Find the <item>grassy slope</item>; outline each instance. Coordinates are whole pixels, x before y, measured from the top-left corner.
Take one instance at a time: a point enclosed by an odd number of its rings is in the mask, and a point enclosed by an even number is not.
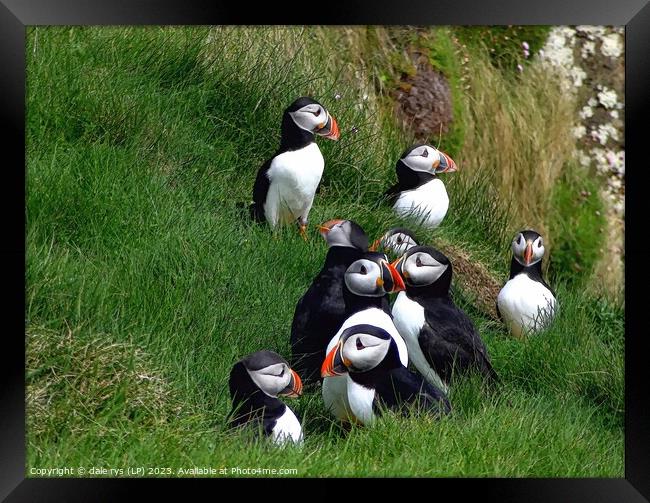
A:
[[[306,422],[307,441],[303,449],[283,452],[223,430],[223,420],[229,409],[226,382],[231,365],[244,354],[264,347],[288,355],[288,333],[295,303],[321,265],[326,246],[314,231],[306,244],[290,228],[273,233],[243,221],[235,203],[248,200],[256,169],[278,145],[277,125],[282,109],[298,95],[311,94],[326,103],[343,129],[340,143],[320,141],[327,163],[324,185],[310,217],[314,223],[340,216],[354,218],[374,237],[395,221],[389,211],[375,202],[392,179],[394,160],[408,142],[402,133],[378,119],[372,98],[364,103],[348,66],[320,77],[313,70],[326,51],[300,30],[255,32],[222,31],[212,35],[206,49],[207,29],[93,29],[41,28],[30,31],[28,53],[28,235],[27,284],[29,428],[28,466],[86,465],[209,466],[299,467],[299,475],[374,475],[621,476],[623,467],[623,312],[615,306],[590,299],[560,283],[562,314],[548,335],[523,342],[509,339],[499,326],[458,297],[480,328],[505,385],[493,395],[469,380],[455,388],[451,397],[456,414],[437,423],[424,418],[401,420],[387,415],[375,428],[355,428],[346,436],[327,416],[316,393],[291,402]],[[460,174],[450,188],[454,210],[439,236],[468,247],[494,270],[505,275],[508,259],[503,220],[484,217],[502,212],[495,199],[484,195],[480,181],[463,181]],[[142,386],[151,377],[158,385]]]

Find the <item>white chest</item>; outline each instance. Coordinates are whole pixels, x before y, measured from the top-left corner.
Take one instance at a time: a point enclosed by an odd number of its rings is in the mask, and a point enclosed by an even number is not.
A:
[[[342,421],[348,421],[351,416],[351,411],[347,395],[347,382],[349,378],[346,374],[342,376],[328,377],[323,379],[321,391],[325,407],[333,416]]]
[[[278,418],[275,426],[272,431],[272,438],[275,443],[283,444],[283,443],[288,442],[301,443],[303,440],[303,435],[301,425],[294,413],[289,407],[286,407],[284,414]]]
[[[312,143],[299,150],[285,152],[274,158],[268,171],[267,175],[271,183],[265,204],[265,212],[275,218],[274,224],[280,221],[287,223],[307,214],[310,208],[324,169],[324,159],[316,143]]]
[[[436,177],[435,179],[415,189],[402,192],[399,196],[393,207],[394,211],[400,216],[406,218],[413,218],[430,228],[435,228],[442,222],[448,210],[449,204],[449,198],[443,182]]]
[[[532,280],[525,274],[519,274],[506,283],[498,295],[497,302],[501,315],[510,331],[517,336],[523,335],[524,333],[541,329],[549,323],[555,313],[556,305],[556,300],[550,291],[542,283]]]
[[[363,424],[370,424],[374,421],[375,417],[373,409],[373,404],[375,396],[375,390],[367,388],[356,383],[352,379],[348,378],[347,381],[347,392],[350,408],[356,419]]]
[[[417,341],[420,330],[425,322],[424,310],[422,306],[408,298],[405,292],[401,291],[398,295],[392,307],[393,321],[397,329],[406,342],[410,353],[412,343]]]
[[[399,292],[392,309],[393,319],[394,323],[400,334],[404,339],[407,345],[409,358],[412,363],[424,378],[431,384],[447,392],[447,387],[434,369],[429,364],[421,349],[419,342],[419,337],[420,331],[425,323],[425,312],[423,307],[416,302],[408,298],[405,292]]]

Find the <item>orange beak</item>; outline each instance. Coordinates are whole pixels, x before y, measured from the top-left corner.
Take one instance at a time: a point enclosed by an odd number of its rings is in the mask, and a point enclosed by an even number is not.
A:
[[[291,368],[292,380],[290,386],[282,394],[282,396],[291,397],[299,397],[302,393],[302,383],[300,378],[298,374]]]
[[[331,377],[343,375],[347,372],[347,368],[345,365],[341,355],[341,343],[339,342],[327,355],[321,367],[321,377]]]
[[[406,290],[406,286],[403,280],[404,274],[401,269],[401,264],[403,260],[404,256],[402,256],[395,260],[395,261],[391,263],[391,267],[395,270],[397,275],[399,276],[401,283],[403,286],[402,290]]]
[[[385,275],[383,285],[386,292],[390,293],[394,293],[405,290],[406,286],[401,276],[396,268],[391,264],[387,262],[382,261],[382,265],[386,268],[390,276],[390,283],[387,288],[388,281],[385,280],[389,279]]]
[[[338,125],[336,121],[333,116],[329,115],[328,121],[320,130],[316,131],[317,134],[324,137],[335,141],[339,139],[340,133]]]
[[[440,152],[441,156],[439,164],[435,167],[436,173],[442,173],[453,172],[457,171],[457,167],[455,162],[446,154],[444,152]]]
[[[317,227],[322,236],[325,237],[334,226],[340,223],[344,222],[344,220],[340,219],[334,219],[327,221],[319,225],[317,225]]]
[[[526,265],[530,265],[531,261],[532,263],[533,253],[532,243],[529,239],[529,241],[527,241],[526,247],[524,253],[524,260]]]

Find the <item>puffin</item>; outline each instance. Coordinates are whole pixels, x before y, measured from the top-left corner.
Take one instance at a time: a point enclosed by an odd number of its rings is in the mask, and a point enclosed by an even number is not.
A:
[[[395,341],[400,361],[404,366],[408,366],[408,353],[407,346],[397,330],[391,318],[388,293],[396,292],[404,289],[404,283],[397,271],[392,267],[385,254],[376,252],[366,252],[362,258],[352,263],[347,269],[344,275],[343,296],[345,307],[345,319],[327,345],[325,353],[329,354],[338,343],[345,330],[356,325],[371,325],[386,331]],[[346,382],[349,377],[345,375],[327,377],[323,379],[321,391],[325,406],[336,418],[346,422],[354,422],[354,416],[351,412],[347,399]]]
[[[306,228],[314,197],[321,180],[324,168],[324,159],[318,146],[315,142],[315,134],[333,140],[338,140],[340,134],[337,122],[323,105],[309,97],[299,97],[283,113],[281,128],[281,140],[279,150],[259,168],[253,189],[253,202],[250,207],[251,218],[259,222],[267,222],[274,228],[279,225],[296,223],[302,236],[306,239]]]
[[[443,391],[427,382],[418,374],[408,370],[401,361],[395,338],[385,330],[373,324],[361,324],[350,326],[342,332],[337,344],[330,350],[322,365],[321,375],[325,378],[347,375],[346,390],[350,413],[360,424],[371,425],[383,409],[397,410],[405,414],[414,405],[417,410],[431,412],[437,415],[451,412],[451,406],[447,397]]]
[[[393,205],[394,212],[401,218],[408,218],[428,229],[434,229],[438,227],[446,215],[449,205],[449,198],[444,184],[437,174],[457,171],[456,163],[446,154],[429,145],[422,144],[412,147],[402,154],[396,165],[397,183],[388,189],[384,194]]]
[[[406,341],[410,359],[419,372],[431,383],[447,392],[453,374],[476,370],[490,380],[497,381],[498,377],[492,366],[487,350],[473,323],[466,313],[455,305],[449,294],[452,277],[452,264],[446,256],[434,248],[426,246],[414,246],[392,264],[403,278],[406,286],[405,295],[397,298],[392,308],[393,320],[399,332]]]
[[[419,244],[413,232],[405,227],[394,227],[385,232],[382,236],[373,242],[369,249],[372,251],[385,251],[397,257],[401,256],[403,254],[410,248]]]
[[[555,316],[558,306],[554,292],[544,279],[542,273],[542,260],[545,250],[542,236],[534,230],[523,230],[514,237],[511,247],[512,255],[509,280],[505,284],[499,293],[497,299],[497,313],[510,332],[517,337],[528,334],[534,333],[547,327]]]
[[[290,339],[292,354],[291,361],[292,365],[302,377],[306,386],[320,382],[320,368],[325,355],[325,349],[329,341],[338,330],[345,319],[345,305],[343,297],[344,274],[350,264],[361,258],[367,252],[369,240],[365,232],[356,222],[349,220],[334,219],[320,225],[319,229],[329,248],[322,268],[296,306],[292,323]]]
[[[301,396],[302,384],[299,376],[280,355],[272,351],[262,350],[251,354],[243,358],[234,365],[230,373],[229,386],[232,403],[232,409],[230,413],[230,426],[234,428],[249,425],[257,427],[276,444],[295,443],[303,443],[303,434],[300,422],[292,410],[279,400],[278,396],[294,397]]]

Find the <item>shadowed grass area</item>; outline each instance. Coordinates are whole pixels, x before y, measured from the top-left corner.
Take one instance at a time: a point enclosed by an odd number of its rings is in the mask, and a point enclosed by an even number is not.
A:
[[[560,262],[556,273],[562,313],[549,332],[527,341],[514,340],[470,301],[472,292],[455,291],[457,299],[478,325],[504,383],[492,393],[470,379],[452,389],[453,414],[446,419],[384,417],[376,426],[344,432],[328,416],[316,391],[289,403],[303,419],[307,438],[303,449],[279,449],[223,428],[230,403],[226,385],[231,365],[245,354],[264,348],[289,355],[289,331],[295,305],[321,266],[327,247],[312,226],[306,244],[292,227],[271,232],[244,219],[238,203],[248,203],[256,170],[278,145],[281,111],[299,95],[312,95],[330,109],[342,129],[339,143],[318,140],[326,160],[325,177],[310,217],[313,224],[338,216],[358,221],[373,239],[398,221],[380,197],[394,179],[394,163],[411,139],[390,121],[377,94],[363,101],[371,76],[354,74],[347,62],[337,65],[321,29],[147,28],[31,28],[28,35],[27,192],[27,368],[29,419],[28,466],[84,465],[207,466],[297,467],[301,476],[331,475],[622,476],[623,464],[623,310],[574,288]],[[509,206],[489,180],[468,169],[446,178],[453,207],[440,230],[420,234],[426,242],[446,241],[464,250],[504,281],[509,263]],[[338,43],[344,32],[327,35]],[[462,151],[467,164],[474,153]]]

